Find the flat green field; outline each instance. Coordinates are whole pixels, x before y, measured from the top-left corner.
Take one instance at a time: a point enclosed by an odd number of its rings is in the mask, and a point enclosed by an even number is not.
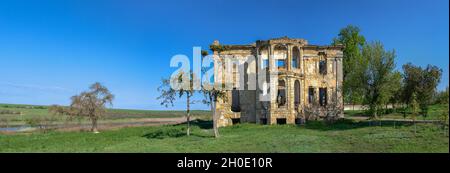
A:
[[[303,125],[268,125],[242,124],[220,128],[221,138],[213,138],[212,126],[210,120],[210,113],[206,111],[194,111],[194,116],[199,119],[192,121],[192,136],[185,136],[186,124],[131,127],[103,130],[98,134],[78,130],[66,131],[55,130],[23,132],[0,134],[0,152],[372,152],[376,153],[383,152],[434,152],[449,153],[449,140],[448,133],[435,123],[417,123],[417,133],[414,135],[414,126],[409,122],[386,121],[382,120],[369,123],[368,121],[357,119],[345,119],[331,125],[318,121],[310,121]],[[46,106],[0,104],[0,120],[6,120],[9,124],[26,125],[27,119],[52,117],[48,112]],[[142,121],[146,118],[181,118],[185,113],[181,111],[156,111],[134,110],[111,109],[102,120],[100,127],[108,125],[104,122],[118,122],[125,123],[133,121]],[[437,116],[446,106],[435,105],[429,118]],[[346,112],[347,117],[365,116],[362,112]],[[53,119],[57,122],[63,122],[68,117],[60,116]],[[403,119],[394,113],[384,116],[389,116]],[[88,120],[83,120],[85,124],[89,124]]]
[[[0,152],[377,152],[434,152],[449,153],[449,137],[443,134],[443,130],[434,124],[417,124],[417,135],[414,135],[413,126],[408,124],[398,124],[394,127],[390,125],[378,126],[369,126],[367,122],[358,122],[347,120],[330,125],[326,125],[321,122],[310,122],[303,126],[289,125],[266,125],[244,124],[221,128],[221,137],[217,139],[212,137],[211,121],[195,120],[193,124],[192,136],[185,136],[185,124],[147,127],[133,127],[107,131],[96,134],[85,132],[73,132],[27,133],[8,135],[0,135]]]

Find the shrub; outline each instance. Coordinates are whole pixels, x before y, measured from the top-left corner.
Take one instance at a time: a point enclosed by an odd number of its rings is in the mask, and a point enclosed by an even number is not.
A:
[[[56,120],[55,118],[51,117],[49,118],[30,118],[25,120],[26,124],[27,124],[31,127],[36,127],[41,131],[45,133],[46,132],[50,131],[52,128],[53,124]]]
[[[1,118],[0,121],[0,127],[4,127],[8,128],[9,124],[9,120],[6,118]]]
[[[0,110],[0,114],[21,114],[21,112],[19,111],[3,110]]]

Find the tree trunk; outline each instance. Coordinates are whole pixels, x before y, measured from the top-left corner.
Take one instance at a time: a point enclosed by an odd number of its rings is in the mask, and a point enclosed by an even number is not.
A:
[[[187,136],[190,136],[190,95],[191,94],[187,93]]]
[[[404,120],[406,120],[407,112],[406,113],[407,109],[407,106],[403,105],[403,116]]]
[[[91,118],[92,124],[91,132],[92,131],[94,133],[99,133],[97,127],[97,118]]]
[[[212,119],[213,117],[213,126],[214,134],[215,138],[218,138],[219,137],[219,133],[217,123],[217,119],[218,121],[215,109],[216,107],[216,103],[215,99],[210,98],[211,106],[211,110],[213,115]]]
[[[414,126],[414,136],[416,136],[417,131],[416,124],[416,120],[414,118],[413,122]]]
[[[446,127],[444,127],[444,136],[448,136],[448,129],[447,131]]]
[[[375,106],[374,111],[373,113],[375,114],[373,114],[374,118],[374,119],[378,119],[378,110]]]

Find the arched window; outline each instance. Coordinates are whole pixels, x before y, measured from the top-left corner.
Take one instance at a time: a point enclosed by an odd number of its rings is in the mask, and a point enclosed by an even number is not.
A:
[[[326,106],[327,104],[327,99],[328,101],[327,96],[327,88],[319,88],[319,102],[320,106]]]
[[[248,88],[249,83],[249,79],[248,72],[249,68],[248,70],[248,62],[245,62],[244,65],[244,73],[243,71],[244,75],[244,89],[247,89],[248,90],[249,86]]]
[[[321,60],[319,63],[319,73],[322,75],[326,75],[327,73],[327,64],[326,60]]]
[[[278,89],[277,100],[278,106],[284,106],[286,102],[286,89],[285,82],[283,80],[279,80],[278,83]]]
[[[299,68],[300,66],[299,67],[300,59],[300,52],[298,48],[299,47],[294,47],[292,51],[292,62],[291,64],[292,68]]]
[[[299,106],[300,102],[300,84],[298,80],[296,80],[294,84],[294,104],[296,108]]]
[[[309,87],[308,90],[308,103],[310,104],[314,104],[315,100],[316,100],[315,97],[315,89],[313,87]]]

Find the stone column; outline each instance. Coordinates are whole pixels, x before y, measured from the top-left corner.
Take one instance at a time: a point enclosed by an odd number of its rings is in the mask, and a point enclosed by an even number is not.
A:
[[[292,57],[292,46],[290,45],[285,46],[287,47],[287,51],[286,54],[287,52],[287,57],[286,61],[287,61],[286,63],[287,67],[287,69],[286,67],[287,71],[291,71],[291,67],[292,63],[291,65]]]
[[[288,105],[289,114],[287,120],[288,123],[293,124],[295,123],[295,117],[296,113],[295,106],[295,83],[296,79],[294,78],[288,77],[287,82],[288,80],[287,86],[288,86],[287,90],[288,94]]]
[[[335,98],[334,99],[337,103],[338,101],[338,86],[339,86],[338,82],[337,69],[338,69],[337,58],[334,58],[333,61],[333,69],[334,67],[333,72],[334,72],[333,74],[335,77],[335,85],[334,89],[335,87],[334,92],[335,92],[334,94],[335,96],[334,95]]]
[[[260,50],[258,46],[256,46],[256,54],[255,58],[256,62],[256,67],[255,71],[256,79],[255,83],[256,82],[255,103],[255,114],[256,120],[254,121],[258,124],[262,123],[260,122],[262,111],[262,107],[259,96],[260,90],[259,81],[259,77],[258,75],[263,62],[262,63],[262,59],[260,55]]]
[[[268,124],[272,124],[276,123],[274,118],[273,115],[274,109],[278,108],[277,107],[276,102],[272,99],[274,94],[275,95],[276,95],[277,89],[272,87],[276,87],[278,85],[278,81],[273,78],[274,73],[272,69],[277,70],[277,67],[275,66],[274,51],[274,45],[270,44],[269,45],[268,47],[269,69],[268,73],[269,71],[270,80],[269,84],[271,89],[271,94],[270,92],[271,97],[270,102],[270,109],[267,114],[267,122]]]
[[[300,73],[304,75],[305,71],[304,73],[304,68],[305,70],[303,63],[304,65],[304,60],[303,53],[304,55],[303,48],[304,47],[299,47],[299,59],[300,63],[299,67],[300,69]]]
[[[343,70],[342,61],[342,57],[338,57],[336,63],[337,68],[336,72],[337,82],[336,90],[338,99],[337,98],[338,104],[342,110],[340,115],[338,116],[340,117],[344,117],[343,108],[344,110],[344,105],[342,93],[343,87],[342,89],[343,77]]]
[[[289,123],[289,118],[291,115],[292,114],[290,110],[292,110],[291,105],[293,105],[291,102],[293,97],[291,97],[291,80],[289,75],[286,75],[285,86],[286,104],[287,109],[289,113],[286,119],[287,123]],[[286,71],[291,71],[291,60],[292,58],[291,45],[286,45],[286,60],[285,58]],[[287,74],[289,74],[288,72]]]
[[[274,45],[269,45],[268,50],[269,66],[269,71],[277,67],[275,65],[274,52]]]

